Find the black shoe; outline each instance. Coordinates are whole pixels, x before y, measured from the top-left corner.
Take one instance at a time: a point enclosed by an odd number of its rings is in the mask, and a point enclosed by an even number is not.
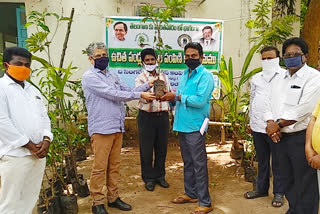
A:
[[[149,191],[154,191],[155,187],[155,183],[150,181],[148,181],[147,183],[146,181],[145,188]]]
[[[128,204],[123,201],[119,198],[117,198],[116,201],[115,201],[111,203],[108,202],[108,206],[110,207],[117,208],[123,211],[128,211],[132,210],[132,209],[131,205]]]
[[[160,179],[156,179],[158,180],[156,181],[161,187],[165,188],[169,188],[169,184],[167,182],[164,178]]]
[[[108,213],[105,208],[104,204],[99,204],[101,205],[92,206],[92,213],[95,214],[108,214]]]

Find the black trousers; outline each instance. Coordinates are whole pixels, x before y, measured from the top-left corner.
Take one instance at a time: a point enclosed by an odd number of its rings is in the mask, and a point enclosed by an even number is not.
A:
[[[254,144],[256,151],[258,166],[257,189],[260,193],[268,193],[269,188],[270,184],[270,156],[272,157],[273,187],[273,194],[279,193],[284,195],[284,190],[281,184],[280,179],[280,173],[279,162],[277,154],[276,145],[268,135],[264,133],[253,132],[253,136]]]
[[[281,141],[277,145],[279,151],[280,177],[281,183],[284,187],[286,197],[289,203],[289,209],[286,214],[318,214],[319,202],[319,194],[318,187],[317,174],[316,170],[310,167],[306,159],[305,152],[305,140],[306,136],[305,132],[301,132],[294,135],[287,135],[283,134]]]
[[[161,179],[165,177],[165,162],[167,153],[167,149],[169,128],[169,117],[168,112],[163,111],[161,112],[151,112],[151,113],[140,110],[139,112],[138,119],[139,138],[140,150],[141,172],[142,178],[144,182],[154,181],[157,179]]]

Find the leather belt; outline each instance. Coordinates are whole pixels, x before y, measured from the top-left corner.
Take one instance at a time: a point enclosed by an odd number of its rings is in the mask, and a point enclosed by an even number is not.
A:
[[[141,113],[146,114],[157,117],[163,116],[164,115],[169,113],[167,111],[153,112],[148,112],[141,110],[140,109],[140,113],[143,112]]]

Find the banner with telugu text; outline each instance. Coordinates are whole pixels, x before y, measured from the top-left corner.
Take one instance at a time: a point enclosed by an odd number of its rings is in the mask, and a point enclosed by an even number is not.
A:
[[[158,56],[161,63],[160,67],[162,72],[168,76],[173,90],[177,89],[179,82],[179,78],[187,67],[184,63],[184,54],[183,49],[186,44],[190,42],[198,42],[203,46],[204,54],[204,58],[202,64],[210,71],[217,71],[220,61],[223,42],[223,21],[210,19],[185,19],[177,18],[162,27],[161,34],[164,44],[171,46],[172,49],[163,52],[162,56]],[[116,73],[129,87],[134,87],[134,80],[143,70],[140,54],[143,49],[148,48],[154,48],[154,42],[155,30],[152,21],[142,22],[143,17],[105,17],[106,27],[106,43],[108,47],[109,55],[109,71]],[[218,77],[214,75],[215,83],[215,89],[212,96],[219,99],[221,82],[219,81]]]

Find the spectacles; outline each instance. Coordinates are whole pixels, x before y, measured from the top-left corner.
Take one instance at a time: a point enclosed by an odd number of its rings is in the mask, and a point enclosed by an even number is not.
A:
[[[197,46],[201,46],[202,45],[198,42],[191,42],[190,44]]]
[[[102,57],[106,57],[109,55],[106,53],[102,54],[103,55],[99,54],[92,57],[93,59],[97,59]]]
[[[301,53],[287,53],[282,56],[285,58],[291,58],[299,56],[303,56],[305,54]]]

